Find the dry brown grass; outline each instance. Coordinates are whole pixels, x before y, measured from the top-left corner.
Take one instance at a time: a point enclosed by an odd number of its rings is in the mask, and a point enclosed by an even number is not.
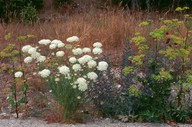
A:
[[[20,35],[32,34],[35,35],[35,38],[26,43],[34,44],[35,45],[39,40],[44,38],[53,39],[59,39],[65,42],[66,38],[73,35],[76,35],[80,37],[80,42],[77,44],[83,46],[91,47],[95,41],[99,41],[103,43],[105,53],[112,58],[112,62],[118,62],[123,48],[123,44],[126,39],[130,39],[135,32],[138,28],[137,25],[147,17],[141,12],[134,12],[124,11],[120,9],[118,10],[111,9],[105,10],[97,10],[93,9],[88,12],[71,14],[66,15],[57,17],[51,17],[51,20],[43,22],[37,21],[37,23],[33,25],[26,25],[16,22],[11,23],[7,25],[0,24],[0,36],[1,34],[0,41],[1,48],[8,44],[3,38],[4,35],[10,32],[12,34],[12,38],[11,42],[16,43],[14,39],[15,38]]]

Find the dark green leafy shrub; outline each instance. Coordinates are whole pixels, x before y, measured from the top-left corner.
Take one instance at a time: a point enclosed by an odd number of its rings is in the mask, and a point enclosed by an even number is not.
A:
[[[33,6],[32,8],[31,4],[28,4],[28,6],[26,6],[22,9],[20,14],[21,18],[22,21],[26,23],[34,23],[36,21],[37,15],[37,11]]]
[[[2,21],[7,23],[11,21],[11,19],[15,18],[19,18],[21,11],[24,7],[28,5],[28,3],[31,3],[31,6],[35,8],[35,9],[39,9],[42,8],[43,4],[43,0],[0,0],[0,17],[1,21]]]

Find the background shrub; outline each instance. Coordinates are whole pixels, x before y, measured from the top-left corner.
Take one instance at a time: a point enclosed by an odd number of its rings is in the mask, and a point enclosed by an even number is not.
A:
[[[89,91],[89,97],[93,102],[96,106],[99,112],[105,117],[116,117],[119,115],[128,115],[131,110],[131,102],[129,97],[124,95],[123,93],[127,92],[127,86],[121,85],[119,81],[117,80],[120,80],[120,77],[117,77],[118,73],[120,73],[120,72],[113,70],[108,57],[106,56],[105,55],[104,59],[109,65],[108,69],[107,70],[103,75],[103,73],[99,73],[97,82],[94,83],[94,85],[91,85],[91,89]]]
[[[119,5],[121,3],[122,6],[127,6],[132,9],[147,9],[148,4],[150,8],[152,10],[162,10],[174,7],[181,6],[185,6],[192,7],[192,0],[112,0],[112,4],[117,5]]]
[[[11,19],[15,18],[19,18],[21,11],[25,6],[28,6],[28,3],[32,3],[30,4],[32,8],[33,7],[38,10],[38,9],[42,8],[43,4],[43,0],[0,0],[0,17],[1,21],[6,22],[6,23],[10,22]]]
[[[36,21],[37,15],[37,11],[33,6],[32,8],[31,4],[28,4],[28,6],[26,6],[22,9],[20,14],[21,18],[22,21],[26,23],[34,23]]]
[[[55,0],[54,2],[56,7],[61,6],[63,4],[65,4],[71,0]]]

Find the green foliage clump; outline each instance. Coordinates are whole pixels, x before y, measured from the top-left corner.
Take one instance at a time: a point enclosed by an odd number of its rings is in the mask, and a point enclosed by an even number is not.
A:
[[[0,17],[1,21],[2,21],[7,23],[11,21],[11,19],[16,18],[20,18],[20,14],[23,9],[27,7],[30,2],[31,4],[30,3],[31,7],[37,9],[37,10],[42,8],[43,6],[43,0],[0,0]]]
[[[0,66],[0,71],[2,70],[6,70],[4,69],[5,67],[7,72],[8,72],[12,80],[10,90],[10,94],[8,98],[8,101],[11,106],[12,110],[15,111],[17,118],[19,117],[19,107],[23,105],[21,104],[26,104],[24,105],[27,106],[27,96],[28,85],[24,75],[24,68],[20,65],[22,65],[21,57],[21,53],[20,51],[21,49],[17,49],[15,45],[11,44],[9,44],[9,45],[0,51],[0,60],[2,63],[2,65],[8,65],[6,66]],[[19,42],[19,45],[21,45],[20,43],[25,41],[30,38],[31,38],[31,35],[27,35],[25,36],[18,36],[15,40]],[[11,37],[11,33],[8,33],[8,34],[4,36],[4,38],[6,41],[10,41]],[[11,64],[11,68],[8,64],[4,64],[4,62],[5,60],[5,63],[9,63]],[[18,72],[22,74],[18,76],[16,74]],[[27,110],[27,107],[24,109]],[[21,48],[21,46],[19,47]]]
[[[29,4],[23,8],[20,13],[21,19],[23,22],[28,23],[34,23],[36,21],[37,15],[37,11],[33,6],[32,8],[31,4]]]
[[[191,21],[192,17],[189,15],[184,15],[184,18],[180,20],[178,19],[162,19],[161,22],[162,25],[157,28],[148,27],[153,23],[143,22],[138,25],[144,29],[147,29],[146,33],[141,34],[137,34],[131,39],[131,43],[134,47],[133,49],[134,55],[129,56],[128,59],[132,63],[129,65],[124,67],[122,71],[124,75],[128,77],[132,77],[128,91],[127,95],[131,97],[134,96],[132,99],[133,105],[132,111],[141,121],[162,122],[165,120],[172,120],[176,122],[185,122],[190,119],[192,114],[190,102],[186,99],[186,95],[191,96],[191,87],[188,87],[191,85],[191,69],[192,39],[192,26]],[[188,7],[184,7],[182,8],[177,8],[176,11],[178,11],[182,14]],[[175,96],[173,98],[172,91],[173,87],[177,91]]]

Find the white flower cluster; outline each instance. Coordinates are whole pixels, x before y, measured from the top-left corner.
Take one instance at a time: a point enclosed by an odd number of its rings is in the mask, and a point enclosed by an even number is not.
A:
[[[27,45],[23,46],[21,50],[23,51],[21,52],[27,53],[32,46],[30,45]]]
[[[93,47],[97,48],[101,48],[102,46],[103,45],[99,42],[95,42],[93,45]]]
[[[71,43],[76,42],[80,41],[79,40],[79,39],[77,36],[73,36],[68,38],[67,37],[66,41]]]
[[[91,80],[96,81],[96,80],[98,77],[98,75],[94,72],[89,72],[87,75],[87,77]]]
[[[76,48],[72,50],[73,54],[76,55],[81,55],[83,52],[84,51],[80,48]]]
[[[95,70],[103,71],[107,70],[108,66],[107,62],[103,61],[97,62],[96,60],[97,56],[95,55],[99,55],[103,52],[102,49],[102,44],[99,42],[95,42],[93,45],[93,49],[86,47],[82,48],[76,47],[72,49],[73,56],[68,57],[68,61],[70,65],[61,65],[59,61],[59,63],[55,63],[55,65],[60,66],[56,69],[58,69],[58,73],[54,71],[52,72],[56,73],[54,79],[57,84],[59,82],[62,75],[65,76],[65,79],[69,79],[69,81],[74,81],[70,83],[75,90],[76,88],[80,91],[85,91],[88,89],[88,85],[90,82],[94,82],[97,80],[98,76],[94,71]],[[48,46],[51,51],[55,49],[56,49],[56,52],[52,52],[50,56],[53,57],[63,57],[66,53],[58,48],[62,48],[66,45],[61,41],[56,39],[51,41],[52,40],[47,39],[43,39],[38,42],[40,45],[44,45]],[[30,45],[27,45],[22,48],[22,51],[29,54],[31,56],[27,56],[24,60],[25,63],[30,63],[34,60],[36,60],[36,62],[44,62],[46,59],[46,57],[40,54],[39,49]],[[42,78],[46,78],[50,76],[51,72],[49,69],[44,69],[38,72],[38,73]],[[77,42],[80,40],[77,36],[72,36],[66,39],[66,41],[70,43]],[[15,72],[15,77],[20,77],[22,76],[22,72],[18,72],[17,75]],[[47,61],[51,60],[51,58]]]
[[[58,67],[59,73],[63,74],[64,75],[69,75],[70,71],[69,67],[68,67],[64,65],[65,66]]]
[[[88,67],[89,68],[93,68],[97,66],[97,62],[93,60],[91,60],[87,63]]]
[[[82,52],[83,50],[83,53],[90,53],[91,51],[91,49],[87,47],[83,48]]]
[[[102,45],[100,42],[95,42],[93,45],[94,49],[92,50],[93,54],[98,55],[100,55],[102,52],[102,47],[101,49]]]
[[[81,91],[86,91],[88,88],[88,84],[85,78],[79,77],[81,78],[78,78],[76,82],[77,82],[78,86],[78,89]]]
[[[42,45],[47,45],[51,43],[51,40],[47,39],[43,39],[38,42],[38,43]]]
[[[93,49],[93,54],[96,54],[94,55],[98,54],[98,55],[102,53],[102,49],[101,48],[97,48],[97,47]]]
[[[104,61],[100,61],[102,62],[99,62],[97,68],[99,71],[103,71],[107,70],[108,66],[108,63]]]
[[[28,64],[32,62],[33,60],[33,59],[37,61],[35,62],[44,62],[46,59],[46,57],[40,54],[37,50],[39,48],[33,47],[30,45],[27,45],[23,46],[21,50],[23,51],[21,52],[27,53],[31,56],[27,56],[24,60],[24,63]],[[43,43],[42,41],[41,43]]]
[[[42,78],[47,78],[51,73],[52,72],[48,69],[45,69],[43,70],[38,73]]]
[[[78,62],[83,65],[93,59],[92,58],[90,55],[85,55],[81,57],[78,59]]]
[[[74,64],[72,67],[72,68],[75,72],[83,70],[82,69],[82,68],[80,64]]]
[[[74,57],[70,57],[69,60],[69,62],[73,64],[77,62],[77,59]]]
[[[52,49],[61,48],[65,46],[65,44],[60,40],[54,39],[56,40],[51,41],[49,47],[52,51]]]
[[[32,62],[33,58],[30,56],[29,56],[24,59],[24,63],[26,63],[27,64]]]
[[[64,56],[64,51],[57,51],[56,54],[57,57],[61,57]]]
[[[16,78],[21,78],[23,76],[23,72],[19,71],[17,71],[17,73],[16,71],[14,75],[15,77]]]

